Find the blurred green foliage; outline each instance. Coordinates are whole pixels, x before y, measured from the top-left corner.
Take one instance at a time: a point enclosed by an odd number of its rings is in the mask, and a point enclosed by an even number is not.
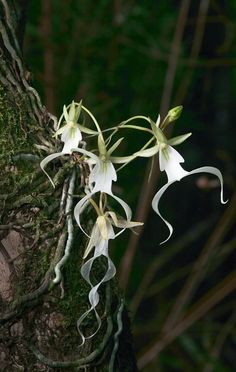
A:
[[[219,282],[224,287],[224,278],[234,270],[236,259],[235,251],[236,241],[234,237],[235,215],[232,206],[220,207],[218,184],[211,178],[200,176],[187,179],[173,186],[161,201],[161,207],[174,227],[174,236],[167,245],[157,246],[166,234],[165,227],[158,217],[150,211],[144,232],[139,240],[126,293],[134,316],[133,323],[137,354],[143,355],[155,343],[162,345],[160,356],[155,356],[141,369],[145,371],[184,371],[223,372],[234,371],[236,363],[235,300],[234,288],[208,309],[207,304],[218,290]],[[43,0],[30,2],[24,49],[25,59],[32,74],[32,79],[48,109],[59,116],[64,103],[82,99],[87,107],[93,112],[104,129],[117,124],[130,116],[140,114],[147,115],[156,120],[163,98],[168,70],[173,50],[173,36],[175,32],[180,8],[184,2],[175,0],[155,1],[88,0],[76,1]],[[184,110],[182,116],[174,126],[174,135],[192,131],[193,135],[180,149],[189,170],[202,165],[211,165],[219,167],[224,175],[227,198],[231,198],[235,188],[235,147],[236,55],[236,5],[234,0],[193,1],[185,18],[186,22],[174,73],[173,86],[170,96],[170,108],[177,104],[183,104]],[[162,335],[162,327],[187,280],[191,283],[193,265],[197,262],[199,255],[213,245],[203,268],[199,266],[201,279],[197,280],[193,293],[186,302],[177,323],[191,312],[196,315],[196,320],[183,330],[170,342],[166,342]],[[145,159],[138,159],[134,164],[121,170],[117,190],[135,210],[138,201],[147,163]],[[143,134],[125,133],[127,140],[122,146],[123,154],[130,154],[144,142]],[[128,247],[128,232],[113,247],[117,266]],[[204,313],[198,318],[193,308],[201,300]],[[199,38],[200,47],[195,56],[191,56],[195,38]],[[143,279],[154,270],[147,286],[142,287]],[[162,175],[155,188],[165,181]],[[204,6],[208,9],[204,19]]]

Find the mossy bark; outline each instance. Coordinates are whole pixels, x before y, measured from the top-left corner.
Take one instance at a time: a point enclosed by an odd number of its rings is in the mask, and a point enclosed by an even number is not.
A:
[[[86,239],[75,229],[73,242],[70,255],[63,269],[63,279],[59,285],[53,285],[54,271],[55,265],[63,255],[67,238],[66,217],[63,208],[63,196],[68,188],[69,177],[77,168],[75,158],[69,164],[60,160],[54,163],[49,170],[54,177],[55,190],[39,167],[40,160],[56,148],[56,142],[52,139],[53,127],[56,119],[49,114],[42,105],[36,91],[31,86],[24,68],[16,34],[24,12],[25,1],[8,1],[0,0],[0,51],[1,55],[0,68],[0,214],[0,268],[2,273],[0,283],[0,369],[10,371],[64,370],[77,371],[86,367],[88,371],[137,371],[132,345],[129,320],[126,312],[115,280],[101,289],[100,296],[101,300],[98,309],[102,318],[102,329],[79,349],[80,338],[76,326],[77,319],[88,307],[88,286],[80,275],[80,268]],[[96,276],[102,275],[106,264],[101,260],[95,268]],[[94,318],[90,317],[85,324],[86,332],[94,328]],[[86,225],[90,223],[89,213],[82,222]],[[74,185],[78,193],[79,182]]]

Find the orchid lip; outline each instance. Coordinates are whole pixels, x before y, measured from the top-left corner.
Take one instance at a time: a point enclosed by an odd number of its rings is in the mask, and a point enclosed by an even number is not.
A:
[[[113,194],[112,189],[112,182],[117,180],[116,172],[114,166],[110,160],[107,160],[104,162],[96,155],[86,150],[79,148],[73,149],[73,151],[82,153],[90,158],[96,162],[90,174],[89,179],[89,184],[90,192],[83,198],[79,201],[75,207],[74,211],[74,215],[77,223],[81,230],[90,238],[90,237],[84,230],[81,225],[80,216],[84,209],[88,204],[91,197],[95,194],[99,192],[103,192],[109,195],[119,203],[123,209],[126,215],[127,221],[130,221],[132,216],[131,210],[127,203],[126,203],[120,198]],[[123,229],[114,236],[120,235],[125,229]]]

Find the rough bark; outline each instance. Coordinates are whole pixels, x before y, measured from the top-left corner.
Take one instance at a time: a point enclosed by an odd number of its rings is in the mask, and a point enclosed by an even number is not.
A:
[[[53,283],[55,265],[63,255],[67,238],[67,217],[65,213],[65,204],[68,197],[68,189],[73,171],[78,173],[78,160],[75,156],[68,164],[59,159],[50,169],[56,186],[54,190],[38,165],[40,160],[48,154],[56,151],[56,144],[52,137],[56,119],[45,110],[36,91],[32,87],[22,61],[21,50],[23,23],[26,1],[12,1],[0,0],[0,172],[0,270],[1,274],[0,285],[0,370],[5,371],[46,371],[67,369],[71,371],[83,370],[92,371],[137,371],[132,345],[129,321],[116,281],[103,287],[100,293],[101,300],[98,309],[102,317],[102,329],[79,349],[80,338],[76,328],[76,322],[79,317],[88,307],[88,287],[81,277],[80,270],[85,241],[81,233],[75,229],[70,256],[63,269],[63,280],[58,286]],[[91,317],[85,323],[86,332],[93,329],[95,320]],[[95,269],[97,275],[102,275],[104,266],[102,259]],[[80,192],[80,183],[75,181],[75,195]],[[89,214],[85,217],[84,224],[90,224]]]

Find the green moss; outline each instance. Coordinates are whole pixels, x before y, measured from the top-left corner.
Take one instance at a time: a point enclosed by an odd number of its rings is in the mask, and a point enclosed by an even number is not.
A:
[[[65,316],[66,321],[70,324],[75,323],[79,317],[79,313],[85,311],[85,308],[81,309],[81,304],[86,307],[86,302],[83,298],[88,297],[88,294],[90,287],[84,280],[81,276],[80,271],[80,264],[82,260],[82,253],[84,248],[85,239],[81,238],[77,236],[74,241],[74,243],[68,260],[65,265],[63,269],[64,280],[65,294],[64,298],[60,301],[59,305],[60,309]]]
[[[0,128],[1,132],[0,141],[0,161],[4,161],[9,163],[12,156],[23,150],[26,151],[31,149],[32,143],[30,139],[33,128],[32,123],[32,119],[29,118],[28,111],[28,100],[26,96],[15,93],[14,98],[9,96],[3,87],[0,84]]]

